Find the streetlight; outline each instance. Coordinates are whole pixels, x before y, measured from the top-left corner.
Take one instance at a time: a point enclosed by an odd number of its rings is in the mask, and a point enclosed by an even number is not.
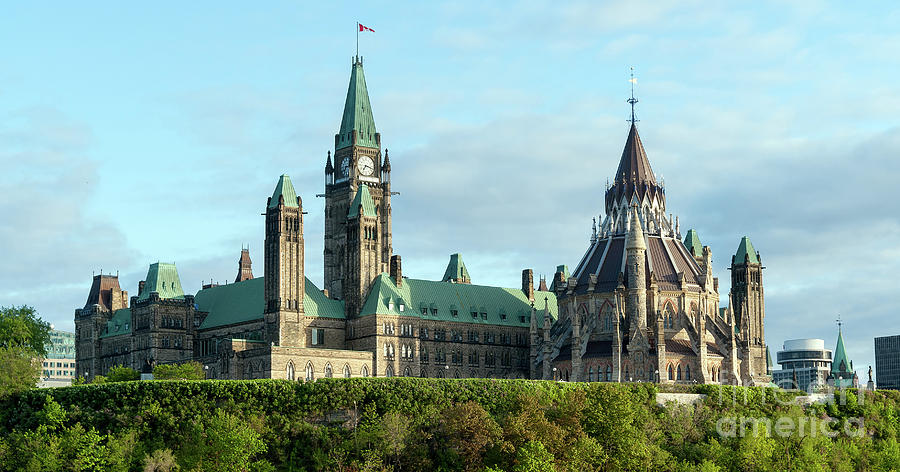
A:
[[[552,368],[553,374],[552,373],[554,382],[556,379],[557,381],[557,368],[555,367]]]
[[[656,383],[660,383],[660,376],[659,378],[660,373],[658,369],[656,371],[655,369]]]

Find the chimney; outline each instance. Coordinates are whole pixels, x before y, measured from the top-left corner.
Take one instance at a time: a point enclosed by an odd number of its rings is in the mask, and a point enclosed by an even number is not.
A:
[[[534,290],[533,269],[526,269],[522,271],[522,290],[530,302],[534,300]]]
[[[402,287],[402,276],[401,257],[398,255],[392,255],[390,259],[390,276],[394,278],[397,287]]]

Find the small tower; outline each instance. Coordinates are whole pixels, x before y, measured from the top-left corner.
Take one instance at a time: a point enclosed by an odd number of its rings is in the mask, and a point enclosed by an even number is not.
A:
[[[265,299],[265,319],[266,341],[278,346],[303,346],[302,316],[305,285],[304,266],[303,216],[301,199],[297,195],[289,177],[282,174],[272,196],[268,200],[266,208],[265,273],[264,291]]]
[[[382,259],[380,223],[376,206],[372,199],[368,185],[360,184],[359,189],[350,205],[347,217],[346,242],[347,240],[345,268],[347,267],[343,282],[343,298],[346,304],[348,316],[357,316],[369,289],[370,284],[379,273],[385,272]]]
[[[754,378],[754,382],[763,380],[768,370],[765,355],[766,349],[764,327],[765,309],[762,271],[761,256],[754,248],[749,238],[744,236],[740,242],[729,269],[731,273],[731,303],[735,325],[740,328],[740,337],[739,344],[742,350],[743,362],[750,363],[746,368],[742,366],[741,371]],[[745,383],[752,380],[744,378]]]
[[[247,280],[253,279],[252,268],[252,262],[249,255],[249,248],[242,248],[240,257],[239,262],[239,266],[237,275],[235,279],[235,283]]]
[[[637,206],[633,205],[631,209],[630,226],[626,241],[627,287],[627,315],[629,319],[629,325],[643,331],[647,325],[646,280],[646,245]]]
[[[471,284],[471,279],[460,253],[455,253],[450,256],[450,260],[441,281],[463,284]]]

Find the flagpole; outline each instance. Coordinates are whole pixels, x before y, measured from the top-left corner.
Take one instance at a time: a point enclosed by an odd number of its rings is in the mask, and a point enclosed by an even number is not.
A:
[[[358,40],[359,34],[359,24],[357,21],[356,34],[356,54],[357,60],[358,60],[359,53],[358,55],[359,42]]]

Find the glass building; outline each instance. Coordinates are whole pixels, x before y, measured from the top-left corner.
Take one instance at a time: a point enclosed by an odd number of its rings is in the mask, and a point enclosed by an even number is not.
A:
[[[875,347],[875,371],[877,388],[882,389],[889,389],[900,390],[900,335],[892,335],[894,336],[876,337],[874,341]]]
[[[61,382],[70,383],[75,374],[75,333],[52,329],[50,333],[51,343],[46,346],[47,352],[47,358],[42,360],[42,380],[46,383],[57,384]]]
[[[781,368],[773,372],[773,382],[781,388],[790,389],[799,389],[809,393],[814,392],[817,388],[825,386],[832,368],[832,351],[825,348],[824,339],[796,339],[785,341],[782,351],[777,352],[776,359]]]

